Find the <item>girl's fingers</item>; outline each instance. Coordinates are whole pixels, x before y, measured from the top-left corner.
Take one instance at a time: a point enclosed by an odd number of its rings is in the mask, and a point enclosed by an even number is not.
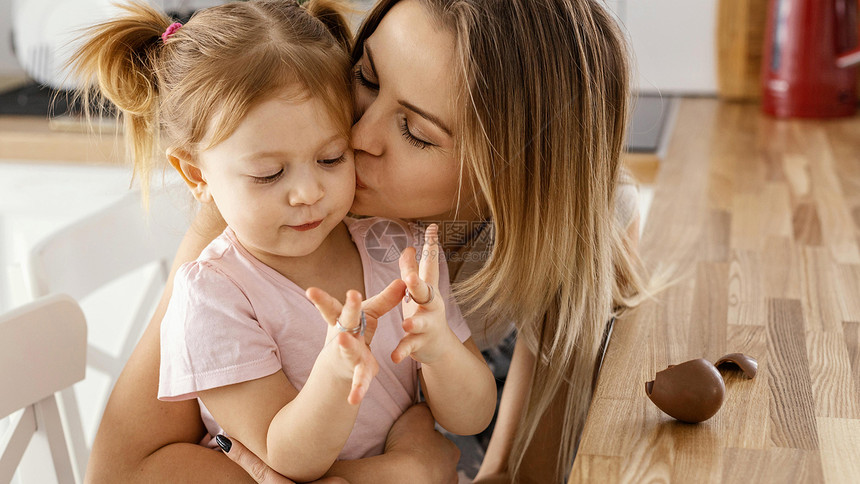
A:
[[[438,228],[438,224],[431,224],[425,231],[425,240],[418,273],[421,279],[434,286],[438,286],[439,278],[439,255]]]
[[[422,334],[426,332],[427,328],[427,323],[425,319],[421,317],[411,317],[404,320],[402,324],[402,328],[408,333],[413,334]]]
[[[342,311],[343,307],[340,302],[325,291],[318,288],[312,287],[307,289],[306,295],[315,306],[330,326],[334,326],[336,318],[338,318]]]
[[[342,357],[347,360],[350,364],[355,365],[359,363],[364,345],[358,339],[347,333],[341,333],[337,335],[337,342]]]
[[[365,333],[365,339],[368,346],[372,342],[373,336],[377,327],[378,319],[399,305],[405,293],[405,283],[401,280],[397,279],[390,284],[384,290],[372,297],[366,300],[362,304],[362,309],[365,313],[367,327]]]
[[[405,282],[410,294],[412,300],[417,304],[423,301],[426,305],[431,303],[431,291],[430,286],[415,273],[413,272],[406,276]],[[433,299],[435,302],[436,298],[434,295]]]
[[[420,346],[419,335],[407,334],[400,342],[391,355],[392,361],[397,365],[407,357],[415,352]]]
[[[339,317],[339,322],[342,327],[348,329],[357,328],[360,324],[360,320],[361,304],[362,300],[361,295],[358,291],[352,290],[348,290],[346,296],[346,304],[344,305]]]
[[[355,405],[359,404],[368,390],[371,384],[373,379],[378,371],[378,365],[371,355],[365,355],[360,363],[356,367],[353,376],[351,391],[348,397],[348,403]]]
[[[412,247],[408,247],[402,251],[399,261],[399,266],[401,274],[401,279],[405,279],[408,274],[413,272],[418,273],[418,264],[416,260],[416,250]]]

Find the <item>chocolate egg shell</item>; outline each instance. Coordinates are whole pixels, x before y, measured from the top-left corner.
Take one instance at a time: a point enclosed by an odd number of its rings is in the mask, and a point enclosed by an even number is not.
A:
[[[715,364],[716,367],[735,365],[742,370],[747,377],[751,379],[755,377],[757,373],[758,364],[756,359],[750,356],[740,353],[731,353],[733,354],[728,354],[720,358]]]
[[[645,384],[647,395],[655,405],[667,414],[683,422],[696,423],[706,420],[714,415],[721,408],[725,395],[725,385],[721,375],[714,365],[704,359],[695,359],[677,365],[673,365],[664,370],[657,373],[655,379]]]

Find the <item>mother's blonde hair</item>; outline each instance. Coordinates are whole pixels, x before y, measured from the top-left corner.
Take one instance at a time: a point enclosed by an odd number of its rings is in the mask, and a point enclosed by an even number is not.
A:
[[[647,294],[638,258],[627,250],[622,231],[614,221],[614,202],[629,110],[628,58],[624,39],[611,15],[595,0],[419,0],[439,27],[453,32],[457,44],[455,79],[463,89],[457,105],[455,140],[465,179],[479,187],[495,223],[496,235],[492,255],[483,268],[455,289],[459,300],[490,315],[488,326],[505,325],[512,321],[536,358],[531,389],[508,463],[508,470],[517,481],[529,477],[518,475],[523,458],[541,419],[557,397],[566,402],[561,426],[562,442],[556,459],[555,480],[562,481],[573,457],[592,394],[593,373],[605,327],[613,313],[638,304]],[[383,0],[372,10],[357,37],[352,61],[359,59],[364,43],[397,0]]]

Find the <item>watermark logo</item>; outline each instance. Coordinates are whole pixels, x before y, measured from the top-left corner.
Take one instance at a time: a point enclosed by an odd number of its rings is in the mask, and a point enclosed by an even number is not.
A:
[[[403,250],[409,246],[410,230],[417,249],[423,246],[423,231],[432,223],[436,223],[440,229],[440,246],[448,262],[485,262],[489,260],[494,242],[494,230],[485,222],[441,221],[423,221],[419,224],[410,224],[409,229],[394,221],[382,219],[372,223],[364,235],[367,252],[373,260],[386,264],[396,262]],[[420,261],[423,255],[419,249],[415,260]]]
[[[387,263],[391,263],[398,260],[402,251],[409,246],[409,240],[408,235],[404,228],[399,224],[395,222],[387,220],[381,220],[374,223],[370,226],[366,235],[365,244],[369,255],[378,262]]]

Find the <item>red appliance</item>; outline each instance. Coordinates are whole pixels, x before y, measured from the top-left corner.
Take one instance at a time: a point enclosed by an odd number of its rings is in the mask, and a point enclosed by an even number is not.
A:
[[[857,14],[858,0],[770,0],[762,66],[762,108],[765,113],[777,117],[820,118],[850,116],[855,113],[857,100],[857,69],[853,66],[860,62],[860,49],[858,45],[858,23]]]

